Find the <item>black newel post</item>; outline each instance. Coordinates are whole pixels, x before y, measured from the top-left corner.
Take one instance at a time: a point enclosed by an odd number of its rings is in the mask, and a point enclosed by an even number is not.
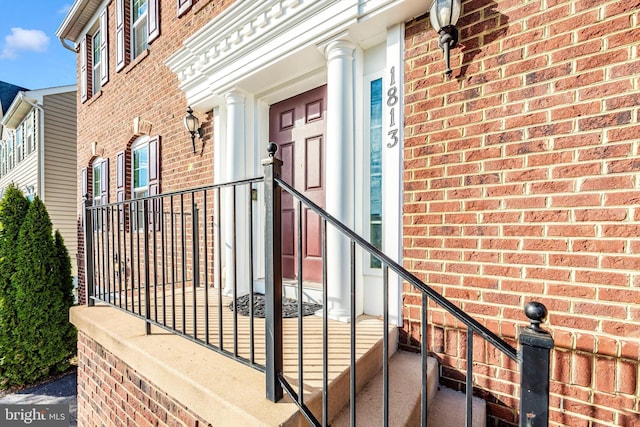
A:
[[[83,216],[82,220],[84,240],[84,270],[85,292],[86,304],[91,307],[96,303],[93,299],[94,287],[94,275],[93,242],[93,228],[94,222],[91,209],[92,205],[92,200],[87,193],[85,194],[83,204]]]
[[[283,368],[282,335],[282,249],[281,234],[281,189],[273,179],[280,176],[282,161],[274,157],[278,146],[274,143],[270,143],[268,149],[269,157],[261,162],[264,168],[265,210],[266,214],[265,227],[265,305],[266,337],[266,395],[269,400],[276,402],[283,397],[283,390],[277,376],[282,373]]]
[[[544,321],[547,315],[547,309],[543,304],[536,302],[530,302],[525,305],[525,313],[532,323],[526,327],[520,327],[519,336],[521,359],[521,378],[520,427],[547,427],[549,418],[549,383],[550,361],[550,351],[554,346],[554,341],[548,332],[540,328],[540,323]]]

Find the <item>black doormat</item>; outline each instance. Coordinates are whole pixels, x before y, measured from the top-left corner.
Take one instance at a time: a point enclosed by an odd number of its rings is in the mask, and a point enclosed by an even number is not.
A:
[[[293,318],[298,316],[298,301],[290,298],[283,298],[282,309],[283,313],[282,318]],[[254,317],[263,318],[265,317],[265,298],[264,294],[254,293],[253,305]],[[250,295],[248,294],[237,298],[238,313],[245,316],[249,316],[249,305]],[[322,304],[303,302],[302,307],[302,312],[303,316],[311,315],[322,308]],[[234,304],[233,302],[229,304],[229,310],[234,311]]]

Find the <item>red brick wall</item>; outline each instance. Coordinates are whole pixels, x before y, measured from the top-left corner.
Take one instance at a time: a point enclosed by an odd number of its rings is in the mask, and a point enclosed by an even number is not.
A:
[[[139,427],[160,425],[173,426],[205,426],[210,425],[157,387],[85,334],[78,333],[78,407],[77,420],[79,426],[121,426],[134,425]]]
[[[640,397],[637,383],[640,334],[640,180],[640,91],[638,45],[640,38],[640,0],[463,1],[459,46],[452,51],[453,78],[443,78],[444,60],[426,16],[409,23],[406,30],[405,132],[405,197],[403,236],[405,266],[498,334],[514,342],[516,325],[526,323],[522,306],[531,299],[544,303],[550,311],[547,327],[555,338],[556,348],[552,353],[551,384],[552,425],[601,425],[640,426]],[[506,364],[490,349],[478,349],[475,383],[490,394],[491,416],[515,423],[517,402],[509,397],[519,380],[512,365],[500,370],[483,365],[484,359]],[[460,379],[459,369],[464,368],[464,339],[453,321],[434,308],[429,315],[433,325],[429,348],[441,358],[451,379]],[[414,346],[419,340],[419,296],[411,288],[405,288],[405,345]]]
[[[142,54],[118,73],[115,69],[115,1],[108,4],[109,46],[109,80],[98,94],[82,104],[78,93],[78,178],[83,167],[90,167],[93,156],[92,143],[97,146],[95,155],[110,159],[109,202],[116,202],[116,154],[130,145],[137,136],[133,132],[133,119],[139,117],[143,127],[150,136],[161,136],[160,189],[163,193],[177,189],[192,188],[213,183],[213,148],[211,136],[213,131],[211,114],[193,113],[199,118],[204,131],[204,140],[196,139],[197,154],[193,154],[190,137],[183,125],[183,119],[186,114],[187,102],[183,93],[179,88],[177,76],[163,63],[181,47],[183,41],[231,4],[234,0],[216,1],[194,0],[192,8],[178,19],[176,0],[160,0],[160,36],[149,45],[148,54]],[[84,248],[82,230],[79,229],[78,255],[79,275],[79,293],[81,304],[85,298],[83,252]],[[78,203],[78,218],[81,219],[81,199]],[[81,195],[81,183],[79,179],[77,193]],[[200,149],[202,142],[205,146],[201,154]],[[78,80],[80,66],[78,62]],[[131,187],[128,179],[127,188]]]

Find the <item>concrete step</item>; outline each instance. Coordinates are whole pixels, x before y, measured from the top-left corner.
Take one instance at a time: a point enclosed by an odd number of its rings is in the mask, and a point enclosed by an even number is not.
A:
[[[465,427],[466,405],[466,394],[441,386],[436,394],[435,399],[428,412],[428,427]],[[482,399],[475,397],[472,400],[472,427],[486,427],[486,402]]]
[[[381,338],[366,351],[357,357],[356,364],[356,392],[358,393],[381,371],[382,365],[383,343]],[[348,367],[329,383],[328,394],[329,424],[333,426],[333,421],[349,402],[350,396],[350,368]],[[322,389],[318,387],[310,387],[305,389],[305,404],[322,424],[322,413],[323,396]],[[398,347],[398,327],[389,327],[389,351],[392,355]],[[334,353],[330,344],[329,358],[349,358],[348,353]],[[297,426],[309,426],[308,422],[299,414]],[[287,378],[291,384],[296,384],[294,378]],[[291,401],[286,396],[285,401]]]
[[[421,414],[421,366],[422,358],[420,354],[406,352],[398,350],[389,361],[389,426],[419,426]],[[356,417],[357,425],[368,426],[380,425],[383,415],[383,374],[381,369],[356,396]],[[428,357],[427,382],[427,389],[428,403],[433,402],[436,394],[438,383],[438,364],[436,360]],[[346,427],[350,425],[350,408],[348,404],[332,423],[332,427]]]

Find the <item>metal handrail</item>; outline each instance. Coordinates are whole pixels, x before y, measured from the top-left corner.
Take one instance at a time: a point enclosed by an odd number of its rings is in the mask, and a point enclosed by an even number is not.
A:
[[[517,362],[520,360],[517,350],[455,305],[432,288],[424,283],[414,275],[345,225],[316,204],[279,177],[274,179],[282,188],[300,200],[317,214],[355,242],[366,251],[370,254],[378,258],[399,276],[426,294],[434,301],[444,308],[448,312],[501,351],[510,358]]]
[[[135,202],[142,203],[146,200],[152,200],[196,193],[199,192],[207,191],[249,184],[263,182],[264,180],[264,176],[249,178],[233,181],[202,186],[184,190],[177,190],[160,194],[147,196],[133,199],[90,206],[86,206],[86,209],[94,210],[102,208],[114,207],[126,203]],[[85,198],[89,196],[86,194]]]

